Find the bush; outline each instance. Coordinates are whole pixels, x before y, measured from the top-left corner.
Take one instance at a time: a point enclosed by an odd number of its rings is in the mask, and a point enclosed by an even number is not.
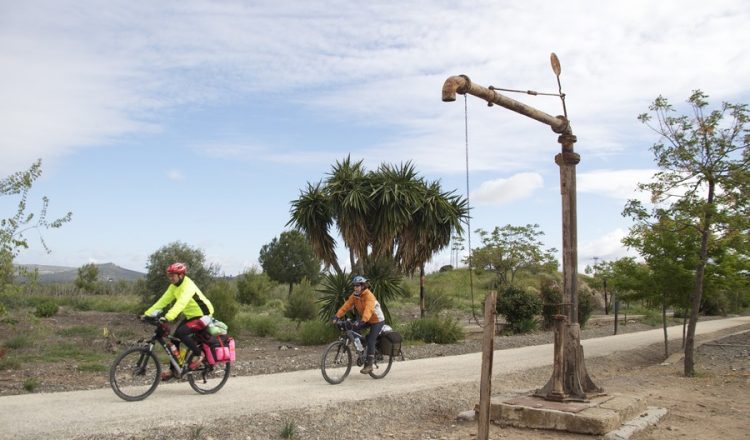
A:
[[[508,324],[507,329],[516,334],[532,331],[536,328],[536,316],[542,312],[542,304],[539,296],[527,292],[515,286],[508,286],[500,296],[497,301],[496,309],[498,313],[504,316]]]
[[[53,316],[57,314],[59,310],[59,306],[54,301],[50,300],[46,300],[39,303],[36,307],[34,315],[41,318]]]
[[[306,279],[302,283],[295,287],[289,298],[288,304],[284,314],[285,317],[299,322],[311,320],[316,317],[318,310],[315,301],[313,288]]]
[[[328,323],[317,320],[310,320],[303,323],[300,327],[298,334],[299,343],[302,345],[320,345],[332,341],[339,334],[336,328]]]
[[[211,285],[211,286],[205,294],[214,307],[214,316],[219,320],[227,324],[230,329],[236,325],[235,318],[239,310],[239,304],[236,298],[236,289],[228,281],[222,280]]]
[[[411,340],[419,340],[430,343],[444,344],[455,343],[464,338],[464,332],[462,327],[458,324],[458,320],[446,317],[429,317],[413,321],[404,327],[404,338]]]
[[[278,325],[278,321],[275,317],[261,315],[250,318],[248,326],[251,333],[257,336],[261,337],[270,336],[274,336],[277,330]]]
[[[270,292],[275,285],[266,274],[261,272],[256,268],[252,268],[241,275],[237,278],[238,300],[243,304],[258,305],[263,305],[269,298]]]
[[[439,272],[447,272],[452,270],[455,268],[451,265],[445,265],[441,267],[440,266]]]
[[[541,278],[540,295],[542,302],[542,325],[545,330],[548,330],[552,328],[554,323],[554,315],[564,312],[558,307],[562,302],[562,287],[557,280],[547,277]]]
[[[594,294],[590,288],[579,288],[578,293],[578,322],[582,329],[586,324],[589,319],[590,318],[594,308],[595,302]]]

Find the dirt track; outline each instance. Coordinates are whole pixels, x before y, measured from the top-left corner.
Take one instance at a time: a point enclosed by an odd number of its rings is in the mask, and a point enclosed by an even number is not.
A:
[[[129,403],[119,399],[109,389],[1,397],[0,403],[0,437],[17,439],[32,438],[69,438],[91,434],[121,436],[174,425],[175,418],[169,416],[168,409],[178,400],[190,405],[192,399],[203,409],[190,420],[195,423],[208,422],[219,414],[223,417],[242,416],[324,405],[333,402],[356,401],[377,396],[400,394],[464,383],[473,384],[478,381],[481,359],[479,352],[465,355],[400,362],[394,365],[393,370],[386,380],[378,381],[353,373],[342,385],[332,386],[322,380],[319,370],[306,370],[279,374],[233,378],[218,395],[198,396],[184,383],[163,385],[153,395],[143,402]],[[553,347],[545,345],[498,351],[494,354],[494,375],[524,370],[551,364]],[[587,359],[658,343],[663,339],[661,329],[643,332],[593,339],[582,341]],[[696,331],[700,335],[750,323],[750,316],[701,322]],[[680,327],[674,327],[668,332],[676,337],[680,334]]]

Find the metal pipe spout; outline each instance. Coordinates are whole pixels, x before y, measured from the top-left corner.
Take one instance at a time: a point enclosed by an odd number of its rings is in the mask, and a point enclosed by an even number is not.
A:
[[[456,93],[465,94],[471,85],[471,80],[465,75],[450,76],[445,82],[442,89],[442,102],[452,102],[456,100]]]

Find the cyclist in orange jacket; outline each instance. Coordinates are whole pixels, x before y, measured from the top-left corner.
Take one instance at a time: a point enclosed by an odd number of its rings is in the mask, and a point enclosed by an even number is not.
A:
[[[353,292],[337,312],[334,318],[335,321],[343,317],[347,312],[353,308],[355,309],[359,318],[354,324],[354,329],[359,330],[369,328],[370,330],[367,336],[367,344],[366,359],[364,367],[359,371],[363,374],[367,374],[372,371],[375,351],[376,340],[385,323],[385,318],[380,305],[375,296],[369,288],[367,279],[362,276],[355,276],[352,281],[354,288]]]
[[[144,315],[154,316],[161,315],[162,309],[172,303],[171,307],[164,317],[165,321],[173,321],[182,313],[185,318],[178,325],[174,334],[196,356],[188,367],[192,369],[198,368],[204,360],[204,356],[200,347],[196,344],[191,335],[205,329],[214,312],[214,307],[208,299],[191,279],[186,276],[187,266],[183,263],[176,262],[167,267],[167,276],[171,284],[157,302],[144,312]],[[172,372],[164,372],[161,380],[168,380],[172,378]]]

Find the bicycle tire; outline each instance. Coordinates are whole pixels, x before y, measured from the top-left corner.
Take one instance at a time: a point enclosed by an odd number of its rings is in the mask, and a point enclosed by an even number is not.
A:
[[[321,372],[325,380],[332,385],[339,384],[344,381],[351,371],[352,365],[352,354],[349,346],[340,340],[332,343],[327,346],[321,358]]]
[[[155,354],[146,347],[136,347],[124,351],[116,358],[111,367],[109,377],[111,386],[116,395],[126,401],[140,401],[149,396],[156,388],[160,382],[161,366]]]
[[[190,385],[194,390],[200,394],[212,394],[217,392],[225,385],[230,375],[232,365],[230,362],[218,363],[210,365],[205,361],[198,369],[187,373],[187,378]],[[191,352],[186,361],[188,366],[194,356]]]
[[[385,377],[389,372],[392,366],[394,356],[388,355],[382,355],[383,357],[382,361],[378,362],[377,360],[379,352],[376,352],[376,360],[373,364],[373,370],[369,374],[372,378],[377,379],[381,379]]]

